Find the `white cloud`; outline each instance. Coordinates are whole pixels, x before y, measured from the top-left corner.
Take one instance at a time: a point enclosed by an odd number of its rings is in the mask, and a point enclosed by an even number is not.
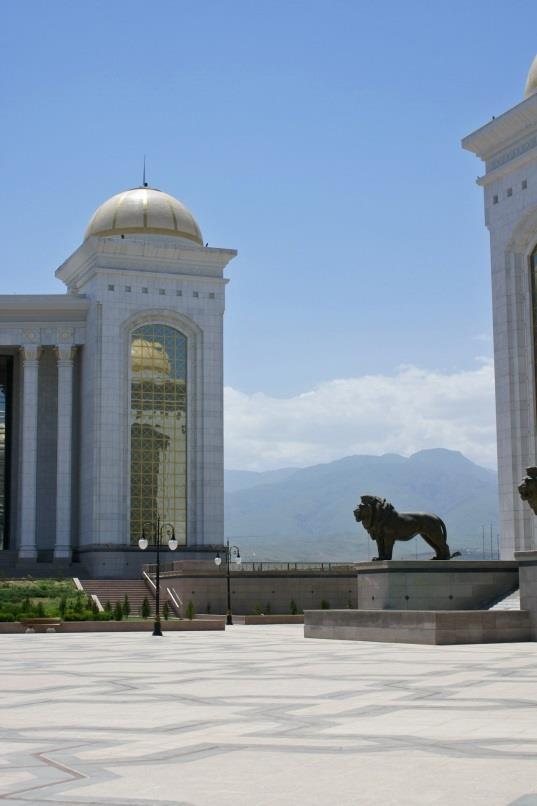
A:
[[[226,467],[256,470],[272,469],[287,466],[302,466],[329,461],[352,454],[380,454],[391,452],[409,455],[421,449],[442,447],[460,451],[479,464],[494,468],[496,461],[493,364],[490,359],[479,359],[481,364],[473,370],[448,373],[404,366],[392,375],[371,375],[324,382],[310,391],[285,399],[271,397],[263,393],[246,394],[229,387],[225,389]]]

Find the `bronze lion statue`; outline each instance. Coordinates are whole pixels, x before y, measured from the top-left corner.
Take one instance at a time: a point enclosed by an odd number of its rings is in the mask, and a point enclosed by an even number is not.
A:
[[[372,539],[376,541],[378,549],[378,556],[373,560],[391,560],[395,541],[407,541],[419,534],[428,545],[436,551],[434,560],[447,560],[460,555],[460,551],[451,555],[447,540],[447,531],[444,522],[436,515],[424,513],[398,513],[391,504],[383,498],[369,495],[363,495],[360,502],[354,511],[356,521],[361,522]]]
[[[537,467],[529,467],[525,470],[527,474],[524,478],[518,488],[519,493],[522,500],[527,502],[534,513],[537,514]]]

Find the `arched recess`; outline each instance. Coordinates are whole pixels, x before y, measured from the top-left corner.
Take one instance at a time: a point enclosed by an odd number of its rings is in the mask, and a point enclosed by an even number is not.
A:
[[[535,247],[537,243],[537,205],[527,211],[517,223],[512,233],[506,248],[506,253],[511,253],[520,254],[528,257]]]
[[[136,544],[143,521],[160,518],[174,523],[179,544],[197,543],[203,528],[203,467],[200,461],[202,441],[202,388],[203,334],[198,325],[186,316],[166,309],[153,309],[132,316],[122,324],[122,347],[124,366],[128,367],[123,390],[125,426],[122,430],[124,487],[128,494],[124,509],[127,542]],[[147,485],[146,495],[133,502],[133,483]],[[186,521],[182,526],[181,488],[184,484],[184,505]],[[178,486],[175,502],[171,501],[171,488],[175,482]],[[159,460],[160,467],[141,467],[144,459],[152,465]],[[133,425],[138,433],[133,444]],[[183,449],[185,468],[180,468]],[[149,342],[153,347],[141,344],[140,340]],[[139,476],[133,480],[133,471]],[[138,358],[133,355],[133,346]],[[145,457],[140,454],[145,449]]]

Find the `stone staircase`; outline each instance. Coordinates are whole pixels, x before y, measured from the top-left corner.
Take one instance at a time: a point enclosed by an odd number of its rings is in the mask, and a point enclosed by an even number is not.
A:
[[[139,615],[145,597],[148,601],[153,615],[155,605],[153,592],[144,580],[96,580],[80,580],[84,592],[90,595],[96,595],[103,607],[109,600],[113,608],[118,600],[122,605],[126,594],[128,596],[131,615]],[[161,588],[161,608],[168,596]]]

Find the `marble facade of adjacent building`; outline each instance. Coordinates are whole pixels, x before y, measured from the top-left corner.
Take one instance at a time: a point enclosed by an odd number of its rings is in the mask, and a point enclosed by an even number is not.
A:
[[[511,559],[516,551],[529,551],[537,548],[536,520],[529,508],[520,500],[517,488],[527,466],[537,463],[537,423],[536,419],[537,375],[536,349],[537,345],[537,56],[529,72],[523,101],[465,138],[462,145],[485,162],[485,174],[477,179],[484,192],[485,221],[490,233],[493,311],[494,349],[502,558]]]
[[[222,271],[237,252],[204,246],[199,228],[187,209],[169,194],[143,186],[115,195],[100,207],[91,220],[81,246],[55,272],[68,288],[65,295],[0,296],[0,556],[3,570],[29,568],[36,562],[69,563],[74,557],[94,576],[132,575],[141,562],[137,541],[144,523],[148,532],[157,518],[173,524],[179,545],[190,551],[223,542],[223,321],[226,281]]]

